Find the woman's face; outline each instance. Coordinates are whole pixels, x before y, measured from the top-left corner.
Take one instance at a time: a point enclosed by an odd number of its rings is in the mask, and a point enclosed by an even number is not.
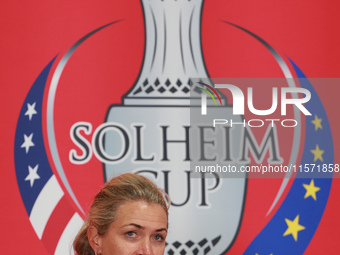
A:
[[[99,249],[96,254],[109,255],[139,255],[143,254],[154,255],[163,255],[165,248],[165,239],[167,235],[167,227],[168,223],[167,218],[167,214],[161,206],[156,204],[152,204],[142,201],[132,201],[124,204],[119,207],[117,212],[117,216],[114,222],[110,226],[108,232],[103,236],[98,238]]]

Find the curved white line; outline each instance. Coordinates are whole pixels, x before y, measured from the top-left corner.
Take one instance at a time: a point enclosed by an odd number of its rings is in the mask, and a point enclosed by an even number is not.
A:
[[[293,77],[287,65],[280,55],[276,52],[274,48],[261,38],[255,34],[239,26],[229,22],[223,21],[224,22],[238,28],[251,35],[266,47],[272,54],[279,65],[288,83],[289,87],[296,87]],[[294,165],[297,159],[298,151],[301,137],[301,129],[296,127],[294,129],[292,149],[289,162],[289,165]],[[287,186],[290,177],[292,173],[291,172],[287,172],[283,180],[275,198],[266,215],[267,217],[278,202]],[[298,109],[294,107],[294,116],[296,120],[300,123],[301,119],[300,118],[300,113]],[[292,98],[298,98],[296,94],[292,94]]]
[[[102,29],[119,21],[120,20],[113,22],[103,26],[89,33],[76,42],[66,53],[62,58],[53,74],[49,91],[48,95],[47,108],[47,124],[48,140],[51,152],[52,158],[54,162],[57,171],[66,189],[73,200],[81,212],[85,213],[84,212],[75,195],[74,194],[72,189],[68,181],[62,166],[58,151],[55,137],[54,124],[54,104],[56,92],[61,75],[68,61],[75,50],[87,39],[94,34]]]

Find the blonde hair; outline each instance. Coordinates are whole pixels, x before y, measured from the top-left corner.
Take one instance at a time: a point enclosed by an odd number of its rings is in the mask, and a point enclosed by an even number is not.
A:
[[[87,230],[89,226],[93,226],[97,229],[99,236],[104,236],[106,233],[110,225],[115,219],[119,206],[127,202],[141,200],[150,203],[160,205],[168,216],[168,207],[163,196],[167,196],[163,191],[158,188],[155,184],[145,177],[135,174],[127,173],[113,178],[105,184],[103,188],[95,197],[85,221],[82,227],[76,237],[73,243],[73,248],[78,255],[88,255],[95,254],[89,243],[87,236]]]

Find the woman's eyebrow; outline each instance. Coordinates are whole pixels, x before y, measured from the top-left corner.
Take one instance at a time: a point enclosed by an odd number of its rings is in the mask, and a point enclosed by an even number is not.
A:
[[[157,229],[156,232],[160,232],[165,231],[167,232],[167,229],[165,228],[160,228],[162,229]]]
[[[133,226],[140,229],[142,229],[146,228],[138,224],[134,223],[128,223],[130,224],[123,225],[122,228],[128,226]]]
[[[123,225],[122,228],[125,227],[129,226],[133,226],[139,229],[144,229],[146,228],[138,224],[134,223],[128,223],[130,224]],[[161,229],[157,229],[154,231],[159,232],[166,231],[167,233],[167,228],[159,228]]]

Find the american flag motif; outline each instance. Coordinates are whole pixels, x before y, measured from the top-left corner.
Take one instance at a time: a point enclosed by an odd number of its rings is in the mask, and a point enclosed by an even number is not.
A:
[[[47,77],[54,61],[53,59],[47,66],[39,76],[31,88],[23,104],[18,121],[15,139],[15,166],[18,186],[30,221],[37,236],[43,243],[50,254],[73,254],[71,246],[73,238],[76,232],[80,227],[83,221],[67,198],[56,177],[53,173],[51,165],[48,159],[46,149],[44,144],[42,128],[42,103]]]

